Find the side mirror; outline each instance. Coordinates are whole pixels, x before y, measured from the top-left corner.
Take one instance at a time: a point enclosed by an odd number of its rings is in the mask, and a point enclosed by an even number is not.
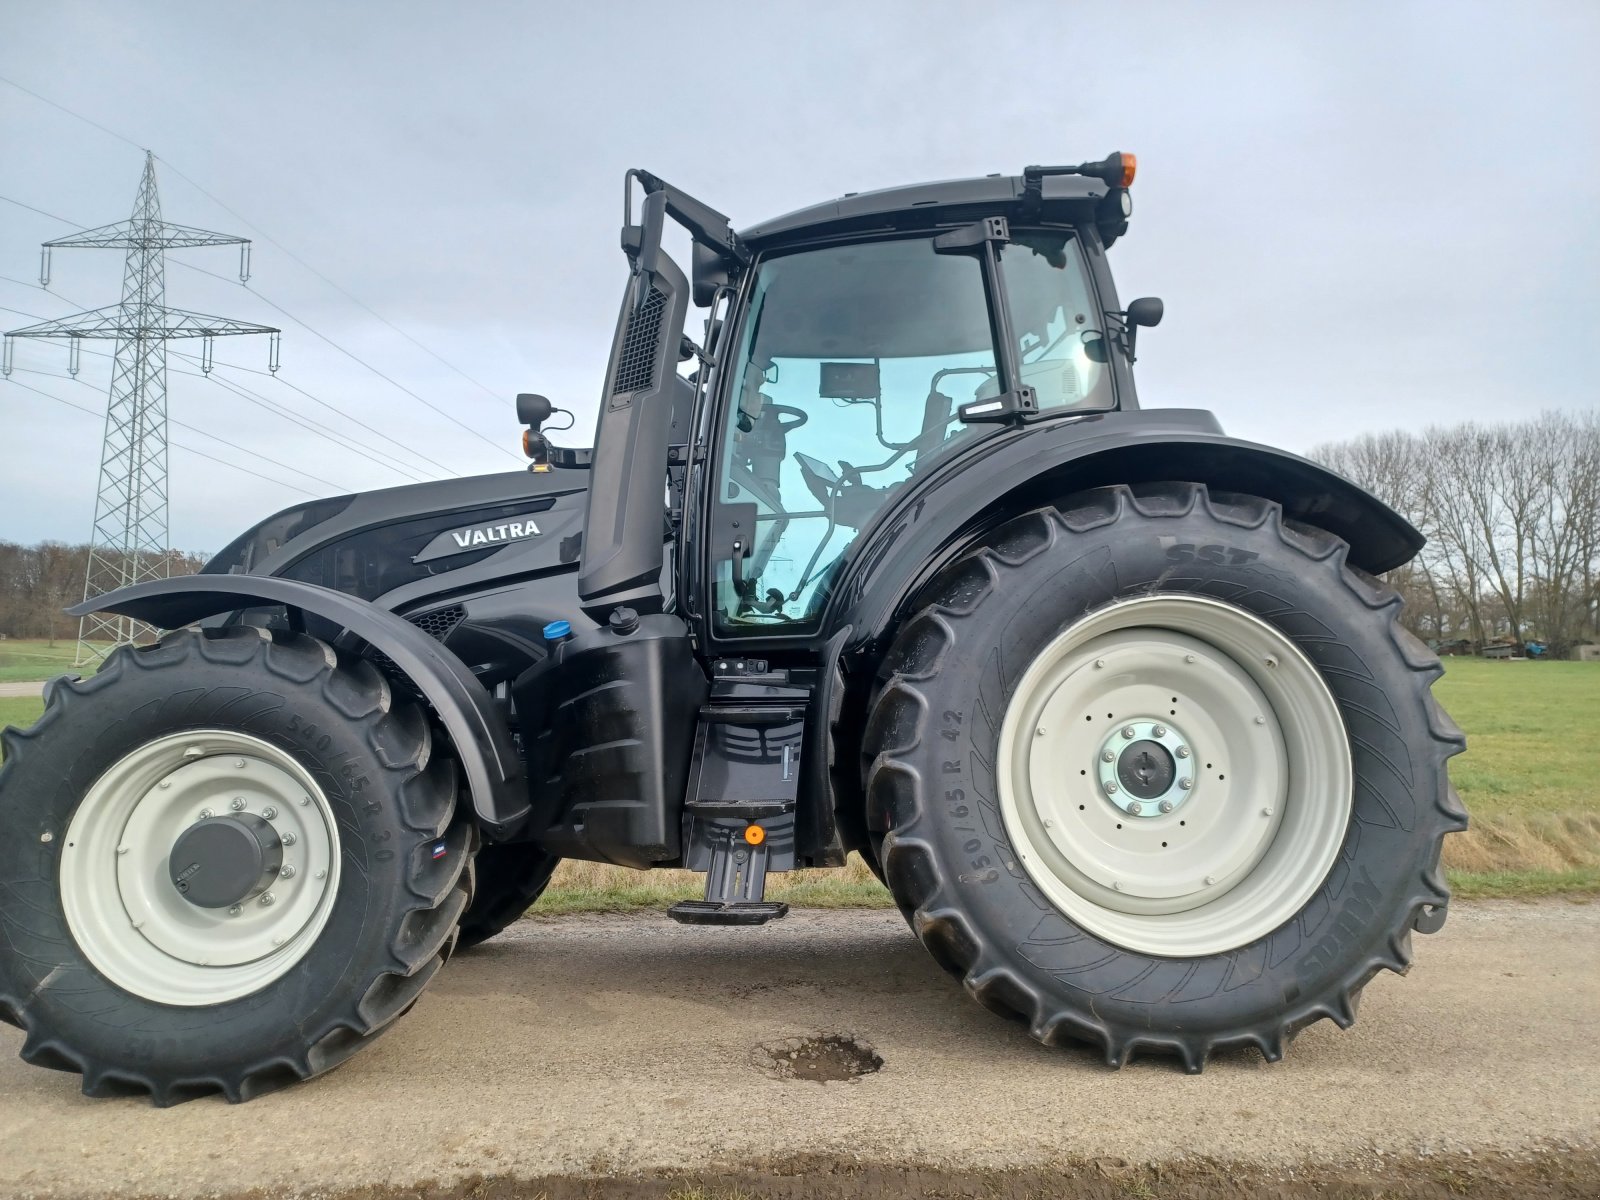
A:
[[[1159,324],[1164,314],[1164,304],[1159,298],[1145,297],[1131,301],[1125,310],[1119,314],[1109,314],[1120,319],[1120,327],[1114,335],[1130,364],[1136,361],[1135,354],[1136,332],[1138,327],[1152,327]]]
[[[526,393],[516,395],[516,410],[518,422],[537,430],[544,421],[548,420],[554,411],[553,403],[542,395]]]
[[[1131,326],[1152,327],[1159,325],[1164,315],[1164,305],[1161,299],[1154,297],[1144,297],[1130,302],[1126,311],[1127,321]]]

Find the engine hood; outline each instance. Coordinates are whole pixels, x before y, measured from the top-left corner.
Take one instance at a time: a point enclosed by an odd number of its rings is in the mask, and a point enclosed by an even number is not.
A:
[[[320,584],[396,609],[440,590],[441,576],[450,576],[450,587],[498,577],[527,575],[577,567],[589,477],[585,470],[558,470],[545,473],[522,471],[437,481],[320,500],[283,510],[243,533],[208,562],[203,572],[279,576]]]

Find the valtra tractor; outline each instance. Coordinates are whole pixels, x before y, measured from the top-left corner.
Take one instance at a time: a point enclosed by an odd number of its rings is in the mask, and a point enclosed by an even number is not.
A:
[[[1298,456],[1228,437],[1207,411],[1141,406],[1133,375],[1139,331],[1161,320],[1159,300],[1119,301],[1106,254],[1130,223],[1133,156],[844,196],[744,230],[651,173],[628,172],[622,243],[630,267],[591,450],[551,444],[548,400],[518,397],[531,469],[323,499],[278,513],[236,539],[195,575],[141,584],[84,603],[168,631],[154,644],[116,650],[94,677],[55,679],[34,727],[6,730],[0,780],[0,1016],[23,1029],[26,1061],[79,1074],[89,1095],[145,1093],[162,1106],[214,1091],[236,1101],[334,1067],[403,1015],[452,952],[492,937],[528,908],[562,857],[703,872],[705,897],[669,910],[682,922],[755,927],[786,913],[763,895],[770,873],[865,858],[937,961],[978,1001],[1050,1045],[1087,1042],[1114,1067],[1135,1054],[1168,1054],[1193,1073],[1217,1050],[1250,1046],[1276,1061],[1297,1030],[1323,1017],[1347,1026],[1371,977],[1409,966],[1411,934],[1444,924],[1441,840],[1467,821],[1445,772],[1464,739],[1429,695],[1438,660],[1400,626],[1400,597],[1376,577],[1414,557],[1424,539],[1396,513],[1346,480]],[[661,247],[668,219],[693,241],[688,274]]]

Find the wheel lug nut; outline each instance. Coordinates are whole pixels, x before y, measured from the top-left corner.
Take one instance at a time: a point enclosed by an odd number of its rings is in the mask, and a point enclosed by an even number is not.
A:
[[[275,901],[274,895],[269,891],[261,895],[258,902],[262,907],[269,907],[273,905]]]
[[[1159,805],[1159,809],[1163,814],[1172,812],[1174,808],[1173,803],[1169,800],[1162,800]]]
[[[1184,790],[1190,790],[1193,785],[1192,779],[1184,778],[1179,781],[1179,787]]]
[[[245,809],[246,805],[246,801],[244,797],[240,796],[234,798],[230,803],[230,808],[235,811],[241,811]]]
[[[296,873],[296,869],[291,865],[284,865],[279,872],[281,878],[288,879],[293,878]]]
[[[1184,662],[1187,664],[1192,664],[1198,660],[1193,653],[1184,655]]]
[[[1042,737],[1046,736],[1046,729],[1043,727],[1037,727],[1035,733],[1035,737]]]
[[[1190,749],[1186,746],[1178,746],[1175,752],[1176,757],[1180,759],[1187,759],[1191,753]]]
[[[199,819],[203,820],[212,818],[214,815],[213,810],[209,808],[203,808],[199,814]]]
[[[229,908],[228,912],[229,916],[234,917],[240,916],[243,910],[241,905],[235,904]]]
[[[1254,724],[1260,726],[1265,724],[1265,718],[1259,715],[1254,718]]]
[[[170,779],[163,779],[158,785],[159,788],[163,790],[169,789],[172,785]]]
[[[1121,736],[1125,739],[1131,740],[1136,736],[1136,732],[1133,726],[1125,726],[1121,731]]]
[[[262,810],[261,814],[264,819],[271,820],[275,819],[278,815],[277,809],[271,805]]]
[[[280,840],[281,844],[286,847],[295,845],[297,841],[297,837],[295,833],[291,831],[286,831],[281,835]]]
[[[1114,780],[1107,780],[1104,784],[1104,790],[1109,794],[1116,793],[1119,789],[1118,783]]]
[[[1152,736],[1158,739],[1166,736],[1168,731],[1165,726],[1157,724],[1152,728]]]
[[[1204,878],[1204,884],[1207,886],[1211,886],[1215,884],[1215,878],[1209,875]]]
[[[234,761],[234,767],[237,769],[244,769],[246,766],[246,761],[241,758]]]
[[[1272,816],[1274,810],[1270,807],[1266,807],[1261,810],[1261,815],[1264,817],[1268,817]]]
[[[1111,749],[1107,749],[1102,752],[1101,758],[1103,762],[1112,763],[1115,759],[1115,754]]]
[[[1142,812],[1143,808],[1141,801],[1130,801],[1127,807],[1127,812],[1131,815],[1139,816]]]

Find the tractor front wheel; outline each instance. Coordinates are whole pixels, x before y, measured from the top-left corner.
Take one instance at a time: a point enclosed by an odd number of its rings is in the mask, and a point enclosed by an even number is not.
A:
[[[398,699],[371,662],[341,658],[320,640],[253,629],[174,633],[152,648],[118,650],[91,680],[59,679],[47,688],[45,713],[29,731],[5,730],[0,792],[0,1017],[25,1030],[24,1060],[81,1074],[87,1095],[144,1093],[163,1106],[215,1091],[234,1101],[328,1070],[371,1040],[409,1007],[449,953],[468,898],[472,827],[456,814],[456,763],[435,749],[423,710]]]

